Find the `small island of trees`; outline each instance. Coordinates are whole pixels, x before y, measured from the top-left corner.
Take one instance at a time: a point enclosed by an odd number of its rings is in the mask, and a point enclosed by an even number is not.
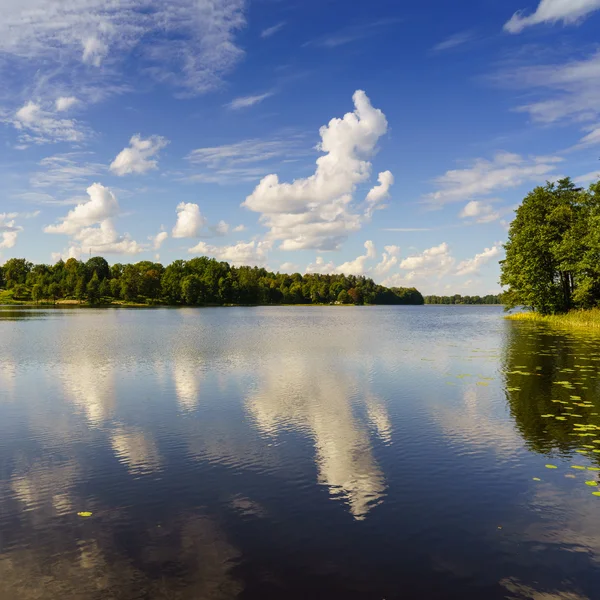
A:
[[[35,265],[25,259],[10,258],[0,269],[0,288],[5,288],[5,293],[0,292],[0,302],[19,302],[50,303],[63,302],[92,304],[183,305],[199,306],[297,304],[337,304],[422,305],[425,299],[416,288],[387,288],[366,277],[340,274],[291,274],[273,273],[263,268],[243,266],[237,267],[206,257],[175,261],[166,267],[159,263],[144,260],[134,264],[115,264],[110,266],[104,258],[97,256],[85,262],[71,258],[53,265],[39,264]]]

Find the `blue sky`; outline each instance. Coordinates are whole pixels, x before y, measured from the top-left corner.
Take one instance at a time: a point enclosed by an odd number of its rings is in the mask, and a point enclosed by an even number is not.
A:
[[[204,254],[236,264],[257,264],[274,270],[361,273],[387,285],[416,285],[423,293],[481,294],[498,291],[499,262],[514,208],[533,186],[568,175],[584,186],[597,178],[600,140],[600,0],[464,0],[456,4],[440,0],[407,3],[388,0],[349,3],[336,0],[292,2],[273,0],[123,0],[119,3],[97,0],[3,0],[0,27],[0,263],[14,256],[47,263],[71,256],[104,255],[111,263],[155,259],[165,263]]]

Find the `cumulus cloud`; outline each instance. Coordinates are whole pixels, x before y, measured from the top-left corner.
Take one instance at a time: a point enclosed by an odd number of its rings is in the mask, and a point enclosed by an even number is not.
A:
[[[516,12],[513,16],[504,26],[504,30],[514,34],[519,33],[527,27],[543,23],[554,23],[561,22],[565,25],[577,23],[593,12],[600,9],[600,0],[541,0],[535,12],[529,15],[525,15],[522,11]]]
[[[169,0],[123,0],[108,3],[104,0],[71,0],[64,2],[52,0],[3,1],[0,25],[0,51],[6,56],[14,56],[22,59],[47,61],[70,73],[78,63],[96,68],[107,63],[112,67],[126,61],[130,53],[135,51],[146,67],[142,72],[162,81],[180,86],[190,93],[201,93],[219,86],[222,78],[243,56],[243,51],[235,44],[235,35],[245,24],[246,0]],[[144,39],[152,39],[152,45],[145,46],[138,43]],[[114,76],[115,68],[106,70],[106,77]]]
[[[299,267],[297,264],[290,262],[285,262],[281,264],[279,268],[279,272],[291,274],[299,271]]]
[[[182,202],[177,205],[177,220],[172,232],[173,238],[189,238],[198,237],[199,233],[206,223],[206,219],[201,213],[198,205],[193,203],[186,203]]]
[[[250,266],[266,266],[269,251],[272,247],[272,243],[268,241],[252,241],[248,242],[238,242],[237,244],[225,246],[218,246],[210,245],[204,242],[200,242],[195,246],[187,251],[192,254],[198,254],[213,257],[219,260],[226,261],[234,265],[239,266],[249,265]]]
[[[326,154],[317,159],[316,173],[306,178],[297,179],[290,183],[281,183],[276,173],[265,176],[242,205],[261,215],[260,221],[269,228],[268,240],[280,241],[279,248],[285,250],[311,249],[326,250],[337,249],[350,233],[360,230],[364,217],[352,207],[353,196],[357,185],[369,179],[371,171],[371,164],[368,159],[373,155],[379,138],[387,132],[387,122],[383,112],[373,107],[365,93],[359,90],[353,96],[355,110],[341,118],[335,118],[320,129],[321,142],[318,149]]]
[[[429,276],[435,276],[439,277],[450,272],[456,260],[451,255],[449,246],[445,241],[439,245],[428,249],[421,253],[412,255],[401,261],[399,268],[408,271],[405,278],[409,281],[418,277]]]
[[[322,256],[318,256],[314,262],[307,265],[306,270],[305,268],[306,273],[331,274],[335,272],[335,265],[332,261],[326,262]]]
[[[152,246],[154,250],[159,250],[168,237],[168,233],[165,231],[161,231],[155,236],[151,238],[152,242]]]
[[[14,220],[18,213],[0,213],[0,249],[7,249],[12,248],[16,245],[18,234],[22,231],[22,227],[16,225],[15,220]]]
[[[96,254],[121,254],[134,255],[147,250],[147,246],[141,245],[130,237],[128,234],[120,235],[116,230],[112,219],[105,219],[96,227],[85,227],[74,234],[73,238],[78,244],[78,246],[73,246],[72,250],[80,255],[90,251]]]
[[[266,92],[266,93],[241,97],[236,98],[226,105],[229,108],[233,110],[238,110],[249,107],[253,106],[262,102],[266,99],[274,95],[274,92]]]
[[[138,174],[142,174],[152,170],[157,169],[158,165],[156,158],[160,150],[164,148],[169,142],[163,137],[154,135],[144,139],[138,134],[131,137],[129,147],[125,148],[119,153],[110,166],[110,170],[117,175],[121,176],[134,173]]]
[[[378,179],[378,184],[371,189],[367,195],[366,199],[367,205],[366,216],[370,218],[375,210],[383,209],[386,206],[381,203],[390,196],[389,191],[394,182],[393,174],[389,170],[379,174]]]
[[[246,229],[245,225],[241,224],[232,229],[232,230],[234,233],[241,232],[245,231]]]
[[[230,225],[226,222],[222,220],[217,223],[217,225],[211,227],[211,230],[216,234],[222,236],[227,235],[230,229]]]
[[[500,218],[500,213],[494,210],[490,203],[480,201],[472,200],[464,206],[459,215],[461,218],[470,219],[477,223],[488,223],[496,220]]]
[[[435,180],[439,190],[425,196],[425,202],[433,204],[444,204],[450,202],[464,201],[479,196],[486,196],[497,190],[513,188],[526,183],[541,183],[555,175],[556,164],[562,161],[561,157],[543,156],[526,158],[516,154],[504,152],[498,152],[492,160],[476,159],[470,167],[464,169],[450,170]]]
[[[61,222],[55,225],[49,225],[43,230],[47,233],[51,233],[72,235],[83,228],[100,222],[115,216],[119,213],[119,208],[117,200],[115,196],[109,189],[98,183],[95,183],[86,190],[89,198],[87,202],[79,204],[67,214]]]
[[[457,267],[456,274],[460,276],[470,274],[479,273],[480,268],[489,262],[500,254],[502,249],[502,245],[498,243],[489,248],[484,249],[484,251],[475,255],[473,258],[460,262]]]
[[[98,183],[94,183],[86,190],[90,200],[79,204],[66,215],[58,224],[45,226],[44,231],[51,234],[62,234],[71,236],[72,244],[65,254],[69,257],[78,257],[90,251],[100,254],[136,254],[148,249],[134,241],[128,234],[119,235],[112,220],[119,214],[119,207],[116,197],[109,189]]]
[[[379,278],[389,273],[398,263],[400,252],[400,247],[395,245],[389,245],[384,247],[385,251],[382,255],[381,261],[373,268],[373,272],[376,277]]]
[[[79,102],[77,98],[73,96],[66,97],[59,97],[55,102],[55,108],[56,112],[62,112],[68,110]]]
[[[367,266],[367,262],[372,259],[375,259],[377,255],[375,247],[372,241],[369,240],[365,242],[364,246],[366,250],[366,254],[362,255],[351,261],[346,262],[342,264],[335,269],[335,273],[342,273],[348,275],[355,275],[357,276],[366,274],[368,270]]]
[[[40,144],[62,142],[81,142],[85,137],[84,130],[76,120],[57,117],[54,111],[43,107],[40,103],[29,101],[15,112],[13,116],[2,119],[12,124],[19,132],[19,141],[23,144]]]
[[[373,241],[368,240],[363,244],[366,250],[365,254],[336,266],[333,261],[326,262],[322,256],[318,256],[314,263],[307,264],[306,273],[332,274],[342,274],[359,276],[364,275],[373,275],[377,277],[382,276],[388,272],[392,267],[398,264],[398,258],[400,251],[399,246],[385,246],[385,251],[382,255],[381,262],[373,266],[368,264],[377,258],[377,252]]]

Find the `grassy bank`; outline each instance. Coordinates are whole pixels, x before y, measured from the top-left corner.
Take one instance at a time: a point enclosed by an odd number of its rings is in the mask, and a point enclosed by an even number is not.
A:
[[[544,316],[534,312],[521,312],[505,316],[510,320],[534,322],[545,323],[558,326],[596,329],[600,330],[600,309],[593,309],[589,310],[582,310],[574,311],[564,314]]]

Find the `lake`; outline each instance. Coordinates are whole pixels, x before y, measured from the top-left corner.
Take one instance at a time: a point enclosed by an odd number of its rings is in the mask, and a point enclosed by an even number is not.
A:
[[[600,338],[504,319],[501,306],[359,307],[279,307],[191,309],[60,309],[7,306],[0,308],[0,599],[375,599],[591,599],[600,597],[600,496],[596,496],[600,467]]]

